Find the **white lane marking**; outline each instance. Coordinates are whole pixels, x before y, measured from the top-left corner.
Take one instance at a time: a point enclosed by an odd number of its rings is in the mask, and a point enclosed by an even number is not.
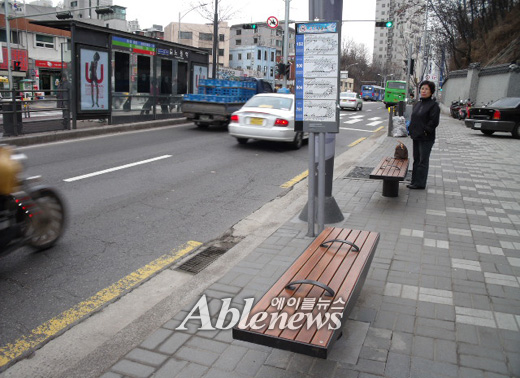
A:
[[[375,126],[383,122],[384,121],[373,121],[375,122],[368,123],[367,126]]]
[[[380,117],[375,117],[367,119],[370,121],[374,121],[379,120],[382,118]]]
[[[353,119],[351,120],[343,122],[346,124],[353,124],[359,122],[363,121],[361,120],[363,119]]]
[[[355,119],[359,118],[363,118],[365,116],[363,115],[357,115],[349,117]]]
[[[149,159],[128,164],[103,170],[71,178],[66,179],[62,180],[66,182],[71,182],[80,180],[112,172],[148,163],[172,157],[172,155],[165,155],[158,157]]]
[[[340,129],[345,130],[359,131],[373,133],[375,132],[372,130],[367,130],[351,128],[344,127],[340,127]]]

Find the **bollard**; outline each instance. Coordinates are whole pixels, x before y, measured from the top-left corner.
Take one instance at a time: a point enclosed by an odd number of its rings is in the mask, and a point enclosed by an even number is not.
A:
[[[389,107],[388,109],[389,117],[388,128],[388,132],[387,136],[392,136],[393,128],[393,108],[395,107]]]

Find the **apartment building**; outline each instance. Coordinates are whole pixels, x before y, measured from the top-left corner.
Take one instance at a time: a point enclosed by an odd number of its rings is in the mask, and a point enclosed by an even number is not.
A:
[[[126,18],[126,7],[113,4],[113,0],[64,0],[62,9],[66,11],[71,11],[74,19],[100,26],[108,27],[109,28],[123,31],[127,31],[128,29]],[[102,8],[111,6],[114,13],[100,14],[96,13],[96,7]]]
[[[419,5],[414,5],[407,1],[403,0],[376,0],[376,12],[375,19],[379,21],[393,20],[394,24],[392,28],[375,27],[374,39],[373,58],[374,64],[379,66],[384,75],[389,75],[390,79],[404,80],[406,77],[406,61],[409,57],[415,61],[414,73],[422,72],[423,63],[422,61],[424,42],[423,40],[425,20],[424,8],[425,0],[420,0]]]
[[[193,24],[189,23],[171,22],[164,29],[164,38],[165,40],[199,48],[208,52],[210,65],[208,71],[212,73],[212,66],[213,58],[212,54],[213,48],[213,24]],[[217,63],[219,67],[229,67],[230,28],[226,22],[220,22],[218,28],[218,50]]]
[[[275,28],[271,28],[265,23],[255,23],[255,28],[244,28],[244,24],[233,25],[231,28],[229,46],[230,44],[229,67],[241,70],[251,70],[255,71],[257,77],[263,77],[269,80],[273,80],[277,77],[276,72],[276,64],[282,61],[283,55],[283,24]],[[294,57],[294,49],[295,33],[294,29],[289,28],[289,42],[288,57]]]

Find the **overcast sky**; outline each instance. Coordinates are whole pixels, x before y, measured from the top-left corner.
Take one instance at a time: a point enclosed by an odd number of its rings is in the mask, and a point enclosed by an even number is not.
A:
[[[113,4],[127,7],[127,20],[133,20],[138,19],[141,28],[147,28],[155,24],[159,24],[165,26],[170,23],[179,21],[179,13],[183,16],[181,22],[192,23],[204,23],[209,21],[201,17],[196,10],[190,11],[199,2],[195,0],[113,0]],[[270,15],[280,19],[285,19],[285,0],[219,0],[221,9],[231,8],[236,14],[228,21],[229,25],[248,22],[265,22]],[[343,0],[343,20],[375,20],[375,6],[376,0]],[[343,38],[351,38],[355,41],[366,45],[371,56],[373,45],[374,22],[343,22]],[[309,0],[291,0],[289,19],[299,21],[308,20]],[[209,3],[208,8],[213,12],[213,0],[200,0],[204,3]]]

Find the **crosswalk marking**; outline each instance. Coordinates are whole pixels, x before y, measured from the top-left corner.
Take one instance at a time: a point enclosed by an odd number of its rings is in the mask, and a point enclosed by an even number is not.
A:
[[[379,120],[382,118],[380,117],[375,117],[367,119],[370,121],[374,121]]]
[[[373,121],[375,122],[368,123],[367,126],[375,126],[383,122],[381,121]]]
[[[348,121],[343,122],[346,124],[353,124],[359,122],[363,121],[361,120],[363,119],[352,119]]]

